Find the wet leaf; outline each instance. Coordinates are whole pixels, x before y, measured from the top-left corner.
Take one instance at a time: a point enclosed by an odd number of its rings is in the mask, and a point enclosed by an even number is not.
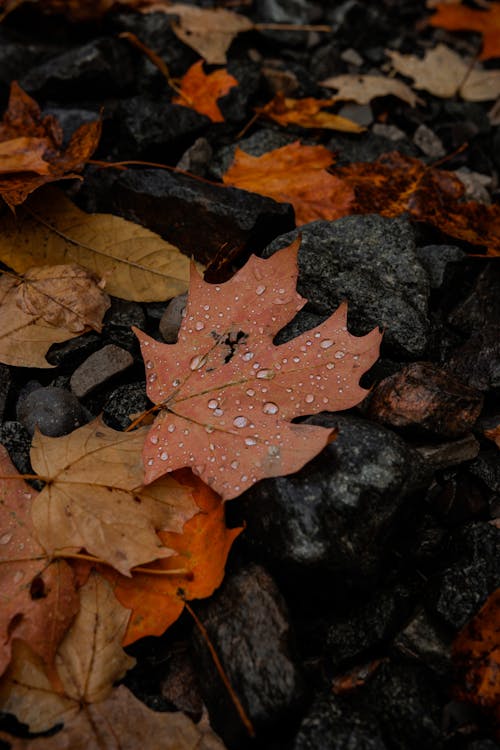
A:
[[[306,128],[321,128],[339,131],[357,133],[362,132],[366,129],[349,119],[322,110],[333,105],[336,100],[321,100],[313,98],[295,99],[284,97],[282,93],[277,93],[273,99],[266,105],[255,109],[260,115],[272,120],[283,126],[294,124]]]
[[[483,37],[483,44],[480,59],[485,60],[496,57],[500,57],[500,3],[493,1],[488,9],[478,10],[462,5],[453,5],[443,2],[435,5],[436,12],[429,20],[430,25],[452,31],[473,31],[480,32]]]
[[[38,174],[49,174],[49,165],[43,158],[47,145],[45,139],[30,137],[17,137],[0,143],[0,174],[20,172],[35,172]]]
[[[156,301],[168,299],[186,291],[189,275],[189,259],[174,246],[149,230],[118,217],[106,214],[88,214],[80,210],[57,188],[47,188],[31,197],[27,204],[27,212],[23,207],[17,210],[17,219],[7,214],[0,219],[0,260],[21,272],[34,265],[76,262],[105,280],[107,292],[123,299],[138,301]]]
[[[192,65],[180,81],[180,90],[183,95],[172,98],[173,103],[188,107],[208,117],[214,122],[223,122],[224,118],[217,104],[217,100],[227,94],[233,87],[238,85],[238,81],[224,69],[220,69],[208,74],[204,73],[203,62],[200,60]]]
[[[32,503],[38,493],[20,477],[4,447],[0,445],[0,586],[2,593],[2,606],[0,610],[0,675],[4,672],[10,660],[12,644],[21,640],[30,644],[31,649],[48,665],[52,665],[58,645],[76,613],[79,605],[72,572],[67,563],[61,560],[52,561],[38,540],[31,518]]]
[[[335,97],[336,101],[342,100],[353,101],[360,104],[369,104],[374,98],[392,95],[408,103],[413,108],[420,100],[410,87],[398,79],[381,76],[367,75],[346,74],[331,77],[320,82],[321,86],[336,90]]]
[[[322,427],[290,423],[293,418],[326,410],[335,411],[352,407],[364,398],[366,391],[358,386],[359,377],[376,361],[381,336],[377,328],[365,337],[354,337],[347,332],[345,303],[321,325],[280,346],[273,346],[273,337],[307,302],[296,291],[298,241],[266,260],[253,257],[229,282],[218,285],[206,284],[193,267],[187,307],[176,345],[161,344],[138,331],[143,357],[146,363],[148,396],[161,407],[144,446],[145,481],[149,482],[169,471],[188,466],[225,499],[236,497],[261,478],[288,474],[298,470],[327,444],[332,431]]]

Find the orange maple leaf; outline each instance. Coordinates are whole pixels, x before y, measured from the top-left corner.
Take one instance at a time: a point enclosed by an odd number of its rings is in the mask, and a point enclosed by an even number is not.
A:
[[[363,132],[365,128],[346,118],[332,113],[321,111],[327,107],[331,107],[335,103],[335,99],[320,100],[311,97],[302,99],[287,98],[281,93],[277,93],[273,99],[262,107],[255,108],[256,112],[284,126],[291,124],[299,125],[304,128],[323,128],[346,132]]]
[[[463,5],[450,5],[446,3],[440,3],[436,5],[436,13],[429,20],[430,25],[446,29],[450,31],[476,31],[482,33],[483,43],[480,59],[485,60],[496,57],[500,57],[500,2],[493,2],[487,10],[473,9]]]
[[[98,120],[81,125],[73,134],[66,148],[62,147],[63,137],[62,130],[56,118],[52,115],[42,116],[38,104],[14,81],[11,86],[8,107],[0,124],[0,195],[10,207],[21,204],[31,193],[43,184],[64,178],[74,178],[91,156],[98,144],[101,131],[101,122]]]
[[[203,71],[203,61],[199,60],[192,65],[180,81],[180,95],[172,99],[172,103],[183,105],[209,117],[214,122],[223,122],[224,118],[217,104],[217,100],[228,93],[231,88],[238,85],[238,81],[224,69],[220,69],[208,74]]]

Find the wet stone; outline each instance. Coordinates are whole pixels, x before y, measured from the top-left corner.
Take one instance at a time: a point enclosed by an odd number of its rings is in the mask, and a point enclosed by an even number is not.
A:
[[[102,345],[102,337],[95,332],[91,331],[82,335],[69,340],[60,344],[56,344],[51,347],[46,357],[47,361],[54,366],[60,367],[63,372],[71,372],[87,358],[91,354],[98,350]]]
[[[469,473],[478,478],[486,485],[491,492],[500,495],[500,453],[495,447],[491,450],[482,451],[472,463],[468,467]]]
[[[397,636],[394,641],[394,648],[402,653],[405,657],[414,659],[425,663],[438,674],[445,676],[450,674],[451,668],[451,645],[452,639],[449,631],[440,623],[435,621],[424,609],[420,608],[414,614],[405,627]]]
[[[290,628],[285,604],[273,580],[263,568],[253,564],[227,578],[215,594],[196,610],[207,630],[211,641],[233,688],[257,731],[263,732],[293,716],[302,700],[302,680],[292,653]],[[204,700],[208,708],[214,728],[228,744],[234,746],[245,737],[245,730],[221,681],[205,643],[196,630],[194,634],[195,661]]]
[[[232,87],[226,95],[218,99],[217,103],[223,115],[226,122],[244,122],[248,117],[249,108],[248,103],[254,96],[258,88],[260,80],[260,66],[248,60],[242,59],[240,60],[229,61],[227,69],[228,73],[234,77],[238,82],[237,86]]]
[[[194,142],[184,153],[177,164],[177,168],[189,172],[198,176],[205,176],[207,172],[208,166],[212,159],[213,151],[211,146],[205,137],[199,137]]]
[[[189,714],[195,722],[200,720],[203,708],[198,676],[189,649],[189,643],[180,642],[173,645],[169,653],[166,673],[161,682],[161,692],[163,697],[178,710]]]
[[[448,264],[461,262],[466,256],[465,252],[456,246],[444,245],[428,245],[426,246],[417,248],[416,253],[421,263],[427,272],[432,289],[440,289],[445,279]]]
[[[500,387],[500,324],[492,325],[475,330],[467,342],[453,352],[446,366],[453,374],[465,384],[472,388],[483,391]]]
[[[113,344],[109,344],[93,354],[78,367],[73,374],[70,381],[71,389],[77,398],[83,398],[99,387],[103,385],[111,379],[127,370],[134,362],[132,355],[128,352]]]
[[[176,343],[178,337],[178,333],[187,301],[187,292],[174,298],[169,302],[165,311],[161,318],[159,325],[159,331],[165,343],[171,344]]]
[[[389,219],[376,215],[346,217],[335,221],[316,221],[301,227],[302,243],[298,254],[299,266],[298,292],[308,300],[310,309],[317,314],[331,314],[344,299],[349,300],[348,318],[350,331],[356,335],[365,334],[378,324],[384,331],[384,345],[399,355],[414,357],[422,355],[426,348],[429,323],[427,310],[430,291],[427,276],[417,256],[413,230],[409,222],[403,219]],[[297,230],[276,239],[264,252],[265,258],[287,245],[299,235]]]
[[[450,314],[448,318],[449,323],[463,331],[470,332],[486,328],[499,326],[500,316],[500,270],[495,263],[489,263],[477,278],[471,291],[464,301],[458,304]]]
[[[19,420],[25,427],[30,435],[34,434],[36,426],[45,435],[56,437],[68,434],[74,430],[90,421],[91,415],[80,403],[75,395],[69,391],[62,388],[49,386],[31,391],[18,405],[17,415]]]
[[[369,132],[354,136],[347,134],[337,133],[328,141],[327,148],[333,152],[338,153],[338,157],[335,162],[339,167],[350,163],[375,161],[379,156],[394,150],[394,142],[388,137]],[[399,152],[409,156],[416,156],[418,151],[414,145],[409,141],[405,139],[398,142],[397,149]]]
[[[132,325],[142,330],[146,327],[146,315],[141,305],[135,302],[113,298],[111,307],[105,315],[103,330],[103,335],[108,341],[133,353],[139,352],[139,346],[137,338],[135,334],[132,330]]]
[[[136,416],[146,410],[150,404],[149,400],[146,395],[145,386],[142,382],[140,383],[131,383],[120,386],[111,392],[106,401],[103,408],[103,417],[105,422],[114,429],[119,430],[126,430]]]
[[[7,421],[0,425],[0,442],[7,450],[13,463],[19,472],[25,474],[30,474],[34,472],[30,460],[31,436],[21,422],[15,421]]]
[[[372,394],[367,412],[367,416],[389,426],[400,428],[417,428],[438,435],[451,438],[458,437],[471,429],[479,416],[483,403],[483,396],[452,377],[452,375],[430,363],[424,362],[407,365],[402,370],[379,383]]]

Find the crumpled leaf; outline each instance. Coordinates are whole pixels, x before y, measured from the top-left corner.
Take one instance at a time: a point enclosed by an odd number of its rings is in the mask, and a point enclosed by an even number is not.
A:
[[[224,118],[217,104],[217,100],[227,94],[233,87],[238,85],[238,81],[224,69],[220,69],[208,74],[204,72],[202,60],[193,64],[182,78],[180,82],[180,90],[183,94],[172,99],[172,103],[186,106],[208,117],[214,122],[223,122]]]
[[[484,431],[485,436],[491,440],[496,443],[497,447],[500,448],[500,423],[495,427]]]
[[[435,4],[436,12],[428,21],[430,25],[452,31],[476,31],[483,34],[483,44],[480,59],[485,60],[496,57],[500,57],[500,3],[492,2],[489,8],[484,10],[475,9],[462,5],[453,5],[443,2]]]
[[[346,74],[330,77],[320,82],[320,86],[335,89],[335,101],[345,100],[368,105],[374,98],[392,95],[408,103],[411,107],[415,107],[420,100],[408,85],[398,79],[383,76],[369,75]]]
[[[415,88],[425,90],[436,96],[444,98],[452,98],[459,94],[465,101],[485,101],[495,99],[500,95],[500,70],[479,70],[471,67],[470,62],[466,61],[455,52],[443,44],[439,44],[433,49],[427,50],[423,59],[413,55],[404,55],[396,51],[386,50],[387,54],[390,58],[394,68],[399,73],[413,79]]]
[[[64,560],[51,560],[37,538],[31,518],[31,505],[38,493],[20,477],[4,447],[0,445],[0,588],[2,592],[2,605],[0,609],[0,675],[4,672],[10,660],[12,644],[20,640],[29,643],[31,648],[48,666],[52,665],[58,645],[76,613],[79,605],[71,569]]]
[[[108,294],[132,301],[158,301],[167,299],[185,292],[189,277],[189,259],[175,247],[155,233],[124,219],[106,214],[88,214],[80,210],[57,188],[47,188],[31,197],[27,204],[29,215],[21,207],[17,212],[17,219],[9,215],[0,218],[0,260],[21,272],[34,265],[75,262],[105,279]]]
[[[496,723],[499,738],[500,735],[500,587],[492,593],[476,615],[460,632],[453,645],[453,659],[457,670],[456,697],[460,700],[478,705],[491,712]]]
[[[135,572],[130,579],[102,567],[101,572],[112,585],[116,596],[123,605],[132,611],[123,643],[124,647],[140,638],[151,635],[160,635],[177,620],[184,608],[184,601],[208,597],[222,582],[226,560],[234,539],[241,533],[242,528],[226,529],[224,507],[219,496],[186,468],[174,472],[175,480],[190,488],[200,511],[185,524],[182,534],[158,532],[164,545],[175,551],[175,556],[147,565],[150,570],[185,570],[181,575],[164,576]]]
[[[262,107],[255,108],[256,112],[284,126],[291,124],[299,125],[304,128],[324,128],[338,131],[359,133],[366,129],[362,126],[348,119],[332,113],[321,111],[325,108],[333,105],[335,100],[321,100],[313,98],[296,99],[288,98],[278,92],[271,101]]]
[[[223,183],[270,197],[280,202],[288,202],[293,205],[298,225],[319,219],[330,220],[349,213],[354,199],[354,191],[341,180],[326,170],[334,161],[333,154],[323,146],[305,146],[298,141],[257,157],[251,156],[239,148],[236,149],[233,162],[223,177]]]
[[[192,517],[198,509],[189,490],[168,476],[143,491],[143,472],[141,453],[148,427],[127,433],[114,431],[97,419],[67,435],[55,438],[35,433],[30,455],[33,468],[47,484],[34,500],[32,508],[32,519],[41,543],[48,552],[57,551],[59,555],[75,553],[82,548],[111,565],[125,575],[129,575],[132,567],[160,558],[172,556],[173,551],[164,547],[155,530],[166,529],[180,532],[186,520]]]
[[[42,116],[40,109],[35,101],[23,91],[17,83],[13,82],[11,86],[8,108],[0,125],[0,141],[5,155],[10,148],[11,159],[16,148],[21,150],[17,167],[6,175],[6,168],[0,169],[0,195],[9,206],[13,207],[24,202],[29,194],[45,183],[65,178],[78,177],[75,173],[81,170],[97,147],[101,131],[101,120],[81,125],[73,134],[67,146],[63,148],[63,136],[61,127],[53,115]],[[25,149],[31,145],[34,149],[33,162],[29,164],[29,153]]]
[[[331,434],[327,428],[290,423],[293,418],[326,410],[336,411],[352,407],[364,398],[366,391],[358,386],[359,377],[376,361],[381,336],[377,328],[364,337],[354,337],[347,332],[345,303],[321,325],[280,346],[273,346],[273,337],[307,302],[296,291],[298,241],[266,260],[253,256],[227,283],[215,285],[204,282],[193,266],[187,307],[176,345],[161,344],[137,330],[148,374],[147,385],[149,398],[161,407],[144,446],[145,482],[150,482],[168,471],[187,466],[225,499],[236,497],[261,478],[288,474],[298,470],[325,446]]]
[[[62,342],[91,329],[101,331],[103,315],[110,306],[110,301],[93,275],[83,268],[73,265],[49,266],[28,269],[22,278],[4,273],[0,278],[0,302],[2,310],[2,329],[0,333],[0,361],[10,365],[46,368],[52,367],[45,358],[48,348],[54,343]]]
[[[49,164],[43,158],[47,145],[44,139],[32,137],[17,137],[0,143],[0,174],[31,171],[40,174],[49,174]]]

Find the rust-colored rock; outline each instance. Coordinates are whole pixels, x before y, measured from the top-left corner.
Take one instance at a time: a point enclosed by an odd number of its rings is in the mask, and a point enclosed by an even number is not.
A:
[[[458,437],[470,429],[480,414],[483,401],[482,396],[475,390],[466,386],[445,371],[429,363],[422,362],[410,364],[397,373],[383,380],[374,391],[368,410],[369,416],[376,420],[394,427],[419,427],[436,434],[448,437]]]

